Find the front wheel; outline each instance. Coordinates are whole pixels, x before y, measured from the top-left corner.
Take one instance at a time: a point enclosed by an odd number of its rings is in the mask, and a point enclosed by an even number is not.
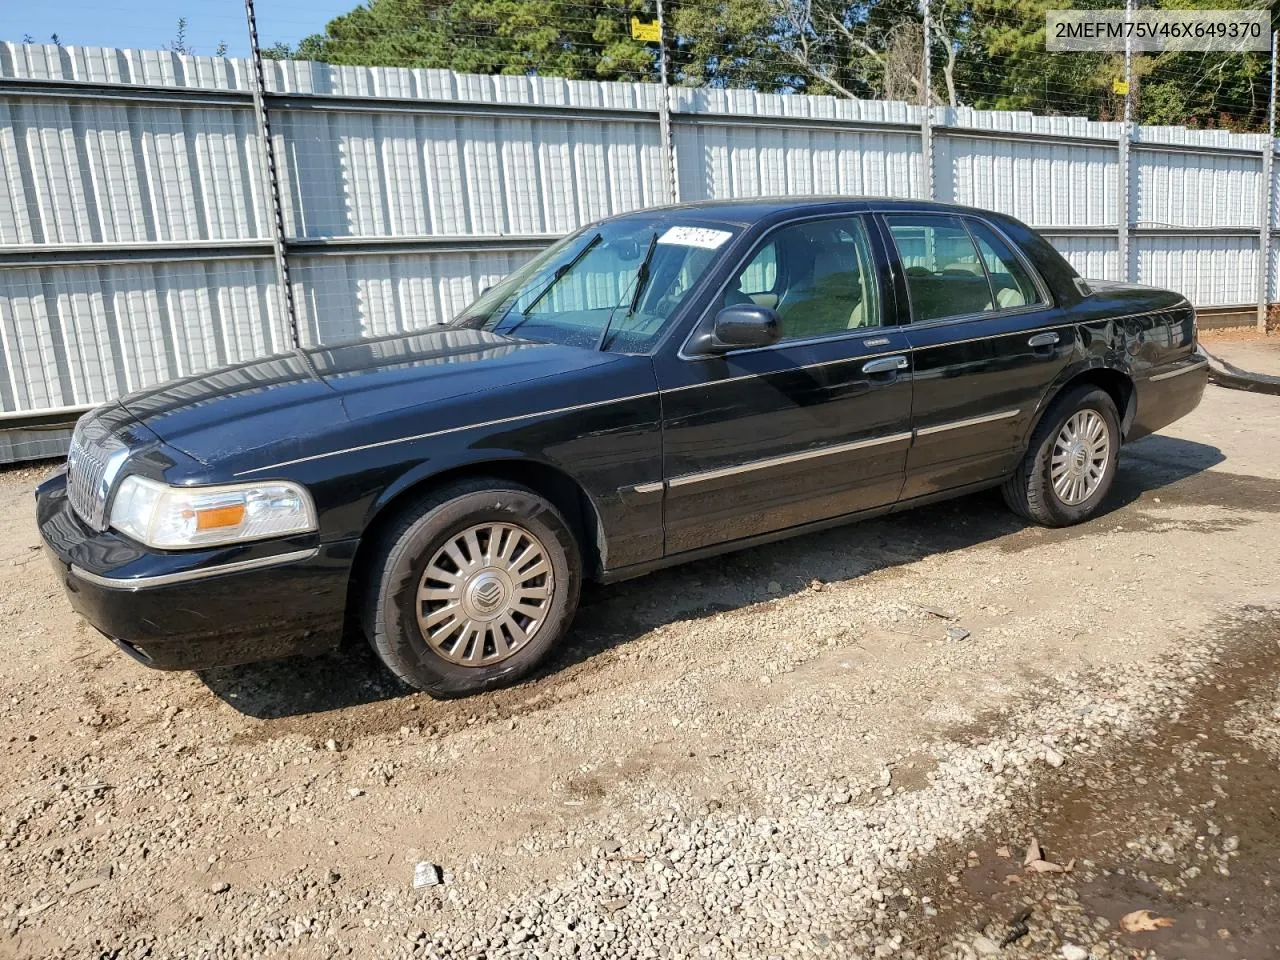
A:
[[[364,615],[365,633],[383,663],[403,681],[436,697],[462,696],[513,683],[533,670],[567,629],[576,611],[582,567],[576,540],[557,508],[530,489],[496,479],[468,481],[430,494],[404,510],[399,519],[379,540],[375,578],[367,594]]]
[[[1096,387],[1082,386],[1056,399],[1035,430],[1023,461],[1002,489],[1009,508],[1025,518],[1045,526],[1058,527],[1079,523],[1094,515],[1111,487],[1116,471],[1120,441],[1119,417],[1110,395]]]

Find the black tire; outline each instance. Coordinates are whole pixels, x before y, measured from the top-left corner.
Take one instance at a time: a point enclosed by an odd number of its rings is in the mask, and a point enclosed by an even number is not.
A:
[[[1060,527],[1080,523],[1093,515],[1107,495],[1115,476],[1121,437],[1119,417],[1113,400],[1103,389],[1086,385],[1068,391],[1055,399],[1035,429],[1023,460],[1013,475],[1005,482],[1002,491],[1007,504],[1017,514],[1028,520],[1048,527]],[[1078,413],[1092,410],[1102,417],[1109,435],[1109,449],[1100,481],[1088,496],[1079,503],[1065,502],[1054,489],[1051,463],[1055,441],[1069,420]]]
[[[461,697],[514,683],[534,670],[570,625],[576,611],[581,583],[581,561],[578,543],[564,518],[552,504],[529,488],[494,478],[475,478],[433,491],[407,506],[378,540],[362,614],[363,631],[382,662],[403,682],[439,698]],[[467,638],[455,639],[452,651],[429,642],[419,622],[419,587],[432,560],[471,528],[488,524],[511,528],[531,534],[546,553],[550,594],[544,615],[527,639],[504,658],[491,663],[460,664],[449,659],[449,655],[461,656],[457,646]],[[498,642],[510,643],[514,635],[490,623],[491,634],[479,636],[483,649],[496,651]],[[459,566],[460,592],[476,589],[476,575],[468,579]],[[475,631],[463,649],[475,652]],[[467,594],[475,608],[475,593]]]

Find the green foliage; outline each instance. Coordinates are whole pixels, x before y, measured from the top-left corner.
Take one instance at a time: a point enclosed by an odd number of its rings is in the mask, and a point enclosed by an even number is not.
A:
[[[1056,0],[975,0],[972,13],[973,29],[960,66],[959,84],[964,102],[982,109],[1025,110],[1043,114],[1085,115],[1097,119],[1112,119],[1119,101],[1111,91],[1112,78],[1123,75],[1115,55],[1107,53],[1047,53],[1045,47],[1045,14],[1048,9],[1101,7],[1113,4],[1089,3],[1062,4]]]
[[[287,44],[279,42],[269,47],[261,48],[261,54],[265,59],[284,60],[301,60],[322,61],[326,60],[326,40],[323,34],[311,34],[300,41],[296,47],[291,47]]]
[[[443,68],[472,73],[558,76],[576,79],[656,81],[658,74],[657,47],[630,37],[629,18],[654,19],[653,0],[368,0],[292,48],[282,44],[263,51],[267,57],[321,60],[337,64]],[[923,19],[918,0],[666,0],[666,40],[673,84],[923,101],[922,63]],[[1115,119],[1123,114],[1123,98],[1112,92],[1112,82],[1123,76],[1123,56],[1113,53],[1048,53],[1045,49],[1045,12],[1052,8],[1115,8],[1120,0],[931,0],[930,92],[934,103]],[[1134,115],[1141,122],[1254,129],[1264,127],[1270,68],[1267,54],[1219,54],[1135,56]],[[1139,0],[1139,6],[1219,7],[1223,0]],[[1258,6],[1244,0],[1234,6]]]
[[[194,52],[188,46],[186,34],[188,23],[186,17],[179,17],[177,21],[175,35],[174,39],[169,43],[168,48],[171,52],[179,54],[189,54]]]
[[[672,64],[678,81],[689,85],[746,88],[769,92],[799,88],[804,84],[789,61],[785,60],[779,48],[787,26],[776,4],[759,0],[686,0],[670,6],[667,42],[671,49]]]
[[[1049,53],[1045,51],[1045,10],[1067,7],[1082,9],[1114,8],[1120,4],[1103,0],[1082,0],[1065,4],[1055,0],[975,0],[973,11],[974,32],[963,60],[962,86],[964,101],[976,107],[1086,116],[1096,119],[1118,119],[1123,116],[1123,98],[1112,92],[1112,82],[1124,76],[1122,53]],[[1134,119],[1141,123],[1257,129],[1265,128],[1269,86],[1269,55],[1261,53],[1166,53],[1134,55],[1133,71]],[[1155,0],[1138,6],[1173,9],[1234,7],[1259,9],[1259,2],[1224,3],[1219,0]]]
[[[307,51],[330,63],[452,69],[464,72],[492,74],[540,74],[579,79],[639,80],[655,76],[656,50],[630,37],[629,18],[634,15],[646,16],[642,3],[631,0],[602,0],[586,3],[575,0],[375,0],[331,21]]]

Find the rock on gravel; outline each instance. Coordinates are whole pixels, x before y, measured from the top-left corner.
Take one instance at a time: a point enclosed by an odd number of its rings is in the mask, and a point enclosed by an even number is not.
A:
[[[979,956],[995,956],[999,954],[1001,949],[997,943],[985,936],[977,936],[973,942],[973,948]]]
[[[418,889],[438,885],[441,881],[441,874],[439,866],[426,861],[420,861],[415,866],[413,876],[413,888]]]

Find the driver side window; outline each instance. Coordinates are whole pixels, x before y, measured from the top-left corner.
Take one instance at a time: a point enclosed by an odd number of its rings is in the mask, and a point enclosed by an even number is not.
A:
[[[864,221],[859,217],[844,217],[784,226],[771,235],[728,286],[720,307],[751,303],[774,309],[778,315],[782,341],[813,338],[881,325],[878,282]]]

